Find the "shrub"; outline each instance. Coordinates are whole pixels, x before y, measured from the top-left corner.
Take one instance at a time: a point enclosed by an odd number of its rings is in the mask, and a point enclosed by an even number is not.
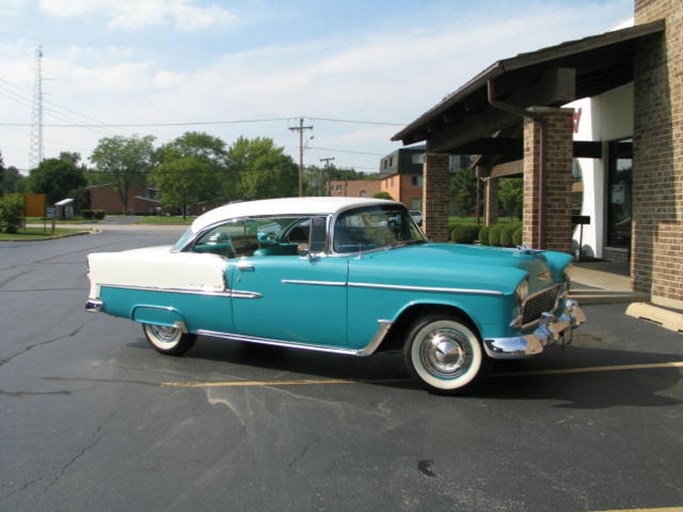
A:
[[[451,240],[456,243],[468,244],[472,244],[477,238],[479,231],[479,226],[475,224],[469,223],[463,223],[461,224],[457,224],[452,227],[451,234]]]
[[[501,225],[500,242],[501,246],[506,247],[513,247],[520,244],[515,244],[513,240],[513,235],[516,230],[521,227],[521,224],[517,222],[506,224]]]
[[[513,232],[512,239],[513,248],[522,245],[523,233],[523,229],[521,224],[519,224]]]
[[[20,194],[7,194],[0,198],[0,232],[13,234],[18,232],[19,228],[21,227],[24,214],[24,197]]]
[[[99,220],[101,220],[105,218],[105,211],[103,210],[93,210],[93,213],[94,219]]]
[[[489,245],[494,246],[501,246],[501,235],[502,225],[498,224],[489,227]]]
[[[94,214],[93,210],[87,209],[85,209],[81,211],[81,215],[82,215],[84,219],[89,220],[94,218]]]
[[[489,232],[490,228],[488,226],[484,226],[479,230],[478,239],[481,245],[488,245],[489,241]]]

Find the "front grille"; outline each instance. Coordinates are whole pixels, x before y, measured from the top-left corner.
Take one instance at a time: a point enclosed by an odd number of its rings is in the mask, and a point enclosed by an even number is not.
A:
[[[551,312],[555,309],[557,302],[557,296],[559,285],[555,285],[555,286],[542,290],[531,295],[525,299],[522,305],[522,325],[524,326],[538,320],[543,312]]]

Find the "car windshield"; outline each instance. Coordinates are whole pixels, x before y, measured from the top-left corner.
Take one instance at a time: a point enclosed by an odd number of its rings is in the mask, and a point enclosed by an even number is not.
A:
[[[335,223],[333,246],[336,253],[345,253],[386,248],[409,244],[426,242],[425,238],[406,209],[398,205],[380,205],[355,209],[340,214]]]

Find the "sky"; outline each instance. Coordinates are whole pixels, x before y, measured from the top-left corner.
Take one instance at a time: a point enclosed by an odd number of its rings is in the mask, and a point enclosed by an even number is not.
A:
[[[333,158],[332,164],[369,173],[378,171],[380,158],[402,147],[390,137],[493,63],[522,53],[604,32],[632,17],[633,0],[0,0],[0,149],[6,166],[14,165],[25,173],[29,170],[37,48],[42,47],[43,155],[47,159],[65,151],[80,153],[85,163],[101,138],[115,136],[154,135],[158,146],[190,131],[201,131],[222,138],[228,146],[239,137],[270,137],[298,162],[300,137],[294,129],[303,117],[305,129],[304,164],[323,166],[321,159]]]

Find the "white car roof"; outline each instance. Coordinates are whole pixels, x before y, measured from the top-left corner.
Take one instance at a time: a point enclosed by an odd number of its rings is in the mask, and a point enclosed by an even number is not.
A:
[[[370,206],[378,204],[401,204],[393,201],[377,199],[342,197],[292,197],[231,203],[212,210],[198,217],[192,224],[192,231],[196,233],[211,225],[233,218],[280,215],[285,216],[331,215],[352,207],[365,206]]]

